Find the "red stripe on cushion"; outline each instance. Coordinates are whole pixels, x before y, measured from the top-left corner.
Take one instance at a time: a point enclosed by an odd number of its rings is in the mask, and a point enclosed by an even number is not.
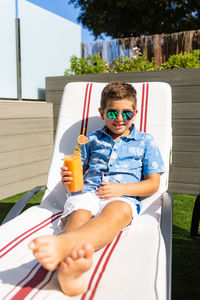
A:
[[[53,271],[50,277],[47,282],[44,283],[37,291],[31,298],[31,300],[35,298],[35,297],[39,292],[41,290],[50,282],[55,272],[56,271]]]
[[[94,278],[97,272],[104,257],[111,244],[111,243],[107,245],[99,259],[95,268],[92,275],[88,285],[88,287],[85,293],[82,295],[81,300],[84,300],[88,292],[91,288]]]
[[[146,87],[146,97],[145,112],[144,127],[144,132],[146,132],[147,122],[147,117],[148,107],[148,103],[149,89],[149,85],[147,82]]]
[[[13,249],[23,241],[27,238],[34,234],[36,232],[50,224],[60,217],[61,214],[60,214],[54,218],[52,218],[52,220],[44,225],[38,228],[32,232],[27,235],[15,244],[0,256],[0,258],[1,258],[11,251]],[[31,231],[30,229],[28,232]],[[39,226],[34,226],[37,227]],[[23,233],[22,236],[24,235]],[[44,223],[43,221],[42,223]]]
[[[118,235],[114,244],[111,249],[105,262],[97,280],[94,288],[89,299],[90,300],[94,299],[95,294],[100,281],[103,275],[103,274],[105,271],[108,263],[114,250],[117,245],[122,234],[122,230]]]
[[[50,220],[51,219],[52,219],[59,214],[63,213],[61,212],[59,212],[53,215],[47,219],[36,225],[23,233],[14,239],[2,248],[1,247],[0,252],[4,250],[17,240],[29,232],[33,230],[44,223]]]
[[[85,93],[84,104],[82,117],[82,121],[80,134],[84,133],[83,132],[84,126],[85,114],[87,99],[87,95],[88,91],[89,83],[87,83]]]
[[[142,96],[141,107],[141,111],[140,126],[140,131],[142,131],[143,123],[143,117],[144,103],[144,98],[145,88],[145,84],[143,84],[142,87]]]
[[[15,289],[23,283],[23,281],[25,281],[30,275],[39,264],[38,262],[35,266],[34,264],[34,266],[27,275],[16,284],[10,291],[6,296],[4,296],[2,300],[5,300]]]
[[[91,93],[93,84],[92,83],[90,84],[89,95],[88,100],[87,111],[85,125],[85,135],[87,131],[88,122],[89,112],[90,107],[91,95]]]
[[[40,267],[33,277],[33,278],[28,281],[12,298],[12,300],[16,300],[23,299],[39,284],[44,280],[49,272],[50,271],[48,271],[42,267]]]

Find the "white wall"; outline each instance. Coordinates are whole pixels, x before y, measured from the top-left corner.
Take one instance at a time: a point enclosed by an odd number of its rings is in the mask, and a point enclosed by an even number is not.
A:
[[[17,81],[16,60],[16,49],[15,26],[15,0],[10,1],[6,0],[0,0],[0,58],[0,98],[17,98]]]
[[[24,0],[19,0],[18,13],[21,25],[21,56],[22,64],[21,62],[22,78],[22,99],[40,99],[44,98],[45,77],[50,76],[62,76],[65,70],[69,65],[69,60],[70,56],[75,55],[79,57],[81,56],[81,27],[67,20],[44,9]]]

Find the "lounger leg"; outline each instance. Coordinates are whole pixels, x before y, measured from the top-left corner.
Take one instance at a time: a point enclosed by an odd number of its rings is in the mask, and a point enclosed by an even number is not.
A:
[[[190,233],[192,237],[199,235],[198,233],[198,229],[200,220],[200,195],[198,195],[195,202],[193,212],[192,218],[191,227]]]
[[[173,201],[173,196],[171,193],[165,192],[163,196],[163,203],[161,219],[161,229],[162,233],[165,243],[166,248],[167,264],[167,300],[171,300],[171,290],[172,282],[171,284],[172,270],[172,221]]]

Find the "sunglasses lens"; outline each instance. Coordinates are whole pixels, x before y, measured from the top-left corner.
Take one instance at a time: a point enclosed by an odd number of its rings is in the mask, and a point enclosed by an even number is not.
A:
[[[134,112],[130,111],[126,110],[128,111],[123,111],[122,114],[124,120],[131,120],[133,118],[134,114]],[[119,114],[118,110],[108,110],[107,112],[107,116],[109,119],[113,119],[117,118],[118,114]]]
[[[108,110],[107,113],[107,117],[110,119],[115,119],[118,115],[118,111],[114,110]]]
[[[124,120],[131,120],[133,118],[134,114],[134,112],[130,111],[124,111],[122,115],[123,115]]]

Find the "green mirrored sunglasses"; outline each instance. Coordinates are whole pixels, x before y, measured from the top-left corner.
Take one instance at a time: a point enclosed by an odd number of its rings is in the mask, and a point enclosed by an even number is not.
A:
[[[134,112],[132,111],[127,110],[123,110],[122,112],[122,116],[124,120],[129,120],[133,119],[134,115]],[[113,119],[117,118],[118,114],[119,116],[119,111],[117,110],[111,109],[107,111],[106,114],[109,119]]]

